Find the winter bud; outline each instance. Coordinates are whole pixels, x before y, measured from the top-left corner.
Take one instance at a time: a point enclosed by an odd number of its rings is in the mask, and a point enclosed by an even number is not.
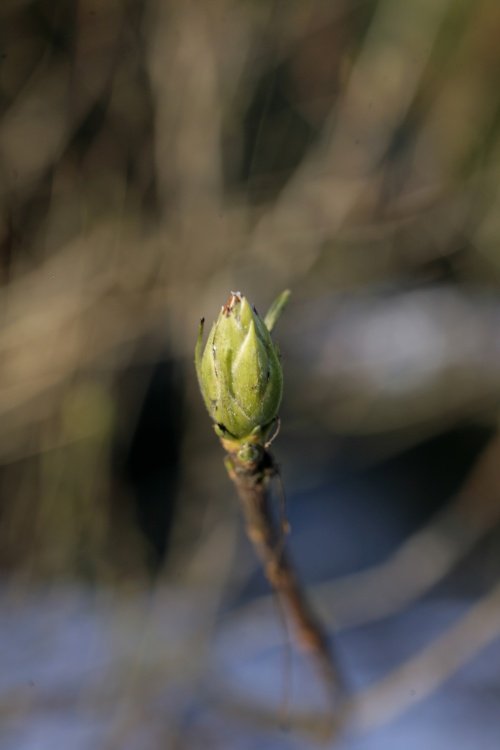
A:
[[[197,372],[201,391],[209,413],[220,435],[238,440],[263,438],[276,418],[282,397],[283,378],[281,365],[277,348],[271,338],[270,332],[288,297],[287,292],[282,294],[271,308],[264,322],[259,316],[256,310],[241,293],[232,293],[212,327],[203,351],[201,326],[195,354]]]

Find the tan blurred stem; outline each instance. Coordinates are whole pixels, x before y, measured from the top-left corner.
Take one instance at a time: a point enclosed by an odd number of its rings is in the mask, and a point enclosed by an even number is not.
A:
[[[269,481],[276,472],[273,460],[269,452],[260,446],[258,459],[250,462],[242,461],[235,449],[236,444],[223,440],[222,444],[228,452],[225,463],[228,473],[236,488],[241,502],[246,522],[247,534],[255,549],[263,565],[266,577],[278,596],[286,614],[293,623],[297,642],[300,647],[311,654],[330,697],[336,701],[339,697],[341,685],[340,673],[330,649],[326,633],[312,610],[290,558],[286,552],[283,541],[283,530],[273,517],[268,489]]]

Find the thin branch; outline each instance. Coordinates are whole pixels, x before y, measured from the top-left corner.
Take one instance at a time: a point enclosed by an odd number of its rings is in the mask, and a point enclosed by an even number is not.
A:
[[[411,657],[371,685],[350,697],[337,708],[335,728],[337,732],[345,728],[360,734],[365,734],[396,720],[409,709],[431,695],[460,669],[470,662],[484,649],[497,640],[500,630],[500,583],[496,585],[442,634]],[[236,700],[233,694],[222,689],[219,698],[223,696],[226,709],[250,719],[253,725],[268,726],[275,724],[274,713],[261,706],[243,705]],[[290,717],[290,727],[316,736],[321,716],[317,711],[293,713]]]
[[[331,697],[336,701],[341,691],[341,682],[339,670],[329,646],[327,635],[311,608],[294,568],[292,561],[284,548],[282,530],[273,517],[270,507],[268,488],[269,481],[275,472],[272,456],[263,448],[257,460],[252,462],[243,462],[236,453],[230,453],[226,462],[229,475],[236,487],[242,506],[246,522],[247,534],[262,562],[267,579],[279,597],[285,611],[293,622],[298,645],[313,656],[321,678],[324,682]]]

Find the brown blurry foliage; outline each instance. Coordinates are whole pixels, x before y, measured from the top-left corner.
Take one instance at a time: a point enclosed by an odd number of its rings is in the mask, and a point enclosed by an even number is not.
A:
[[[131,433],[144,392],[137,386],[123,410],[116,381],[136,362],[154,362],[165,348],[191,372],[191,354],[198,317],[217,308],[229,289],[242,286],[265,302],[279,289],[291,286],[298,304],[311,305],[322,296],[370,289],[372,285],[444,280],[497,292],[500,270],[499,135],[500,14],[496,0],[426,0],[327,3],[320,0],[269,4],[244,0],[169,0],[4,0],[0,5],[0,538],[0,565],[31,577],[84,573],[105,580],[136,575],[145,561],[139,536],[127,509],[126,489],[115,485],[110,467],[114,439]],[[194,495],[217,496],[222,484],[211,468],[214,453],[206,433],[192,432],[201,410],[191,374],[185,384],[188,406],[180,491],[186,509]],[[195,582],[215,573],[201,553],[183,571]],[[208,539],[225,513],[215,502],[202,518]],[[497,389],[485,401],[490,420],[498,405]],[[428,413],[439,417],[439,392],[433,394]],[[179,556],[189,534],[181,524],[177,542]],[[341,427],[356,432],[356,420]],[[309,414],[305,397],[301,414]]]

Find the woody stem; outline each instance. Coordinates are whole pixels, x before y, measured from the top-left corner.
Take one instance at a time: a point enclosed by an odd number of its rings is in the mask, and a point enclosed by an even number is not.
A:
[[[247,534],[261,561],[268,581],[279,597],[287,614],[293,623],[298,645],[311,654],[314,658],[322,679],[331,695],[337,696],[340,685],[339,672],[336,666],[331,652],[326,634],[313,612],[295,571],[291,559],[284,548],[282,531],[276,522],[271,511],[269,494],[267,486],[274,471],[272,458],[265,449],[257,462],[245,463],[241,461],[236,453],[229,453],[226,462],[229,475],[236,487],[244,512]]]

